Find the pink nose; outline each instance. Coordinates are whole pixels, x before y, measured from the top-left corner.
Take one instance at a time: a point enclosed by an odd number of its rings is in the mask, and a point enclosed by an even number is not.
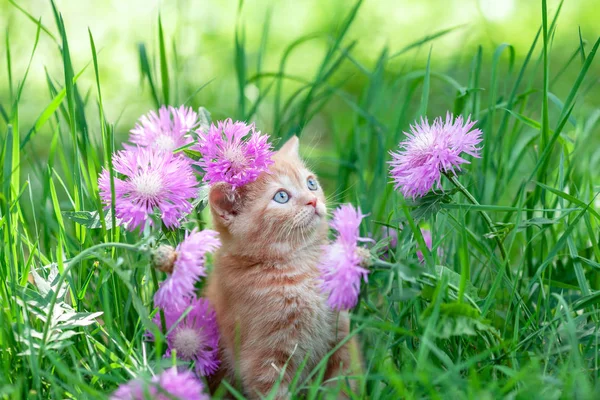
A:
[[[315,197],[314,196],[311,200],[306,203],[306,205],[312,205],[315,209],[317,205],[317,198]]]

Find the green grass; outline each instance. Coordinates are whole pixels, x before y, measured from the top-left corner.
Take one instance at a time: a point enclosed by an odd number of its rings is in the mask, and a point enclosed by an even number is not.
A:
[[[241,119],[267,121],[260,129],[271,134],[277,143],[295,134],[304,137],[302,149],[336,203],[353,202],[370,215],[361,229],[381,240],[382,226],[404,226],[392,255],[375,266],[352,314],[352,332],[358,336],[364,359],[364,375],[358,376],[359,390],[353,398],[389,399],[404,398],[599,398],[600,324],[600,214],[598,210],[600,144],[599,111],[591,96],[599,79],[598,37],[575,37],[567,58],[554,54],[552,45],[560,19],[560,5],[540,2],[540,29],[528,52],[520,55],[511,45],[481,46],[464,57],[460,68],[446,70],[435,65],[436,40],[462,27],[433,32],[400,50],[379,49],[372,66],[352,55],[356,40],[349,35],[363,4],[349,5],[334,31],[298,37],[280,56],[277,69],[269,71],[263,62],[270,30],[265,24],[259,48],[248,48],[241,1],[231,52],[235,75],[218,78],[237,81],[226,113],[213,113],[213,120],[231,116]],[[0,233],[4,244],[0,249],[0,398],[105,398],[121,383],[137,375],[147,376],[175,362],[161,358],[165,342],[147,343],[143,337],[153,313],[152,298],[155,288],[146,250],[153,237],[122,230],[102,211],[96,179],[133,122],[106,119],[98,66],[109,62],[97,51],[91,31],[88,63],[73,65],[61,12],[54,7],[55,21],[41,21],[14,3],[11,12],[25,14],[30,24],[18,27],[32,36],[31,65],[40,37],[56,43],[63,67],[61,76],[45,72],[47,105],[32,122],[20,118],[29,69],[13,69],[11,30],[5,32],[6,96],[0,99],[1,160]],[[394,148],[415,118],[442,115],[448,110],[478,119],[485,136],[483,157],[470,164],[458,179],[478,201],[476,205],[446,181],[446,194],[432,195],[413,203],[393,191],[387,173],[388,150]],[[141,86],[125,89],[144,93],[150,110],[164,103],[211,107],[202,101],[202,88],[187,87],[176,43],[169,38],[159,16],[157,36],[138,46]],[[317,40],[325,49],[311,77],[287,74],[289,57],[302,51],[301,44]],[[296,382],[293,389],[309,398],[334,397],[339,389],[320,387],[321,370],[314,370],[312,382]],[[419,227],[432,229],[434,250],[425,254],[425,264],[418,263],[414,248],[423,242]],[[243,93],[250,84],[258,86],[260,95],[252,101]],[[429,53],[426,66],[414,61],[415,51]],[[209,220],[200,205],[195,216],[201,227]],[[183,233],[174,232],[166,239],[175,244]],[[93,85],[81,86],[80,76],[91,78]],[[490,215],[492,230],[481,213]],[[507,248],[504,259],[497,243]],[[319,142],[312,132],[323,131]],[[234,389],[225,384],[221,393]]]

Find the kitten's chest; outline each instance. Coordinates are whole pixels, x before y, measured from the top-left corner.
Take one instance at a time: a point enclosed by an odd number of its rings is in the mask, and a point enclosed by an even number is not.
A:
[[[270,340],[284,345],[290,349],[295,348],[295,356],[303,358],[307,353],[311,354],[311,359],[320,359],[329,351],[335,335],[335,320],[332,312],[327,306],[319,285],[317,272],[311,271],[305,275],[297,274],[283,274],[273,279],[279,283],[270,289],[263,299],[258,300],[264,305],[271,304],[270,311],[265,313],[264,327]]]

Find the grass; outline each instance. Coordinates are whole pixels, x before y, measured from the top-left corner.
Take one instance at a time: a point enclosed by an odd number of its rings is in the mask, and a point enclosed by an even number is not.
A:
[[[353,56],[354,41],[348,36],[362,5],[360,1],[348,9],[336,30],[327,34],[310,33],[294,41],[282,54],[278,69],[270,72],[262,63],[270,29],[265,26],[259,49],[247,48],[241,2],[232,49],[237,92],[231,99],[231,115],[244,120],[265,119],[270,125],[259,127],[281,141],[293,135],[304,135],[305,155],[337,202],[354,202],[370,215],[362,228],[386,246],[382,227],[398,228],[399,243],[385,261],[375,265],[352,317],[352,332],[359,337],[364,360],[364,374],[358,377],[359,390],[353,398],[598,398],[600,394],[599,367],[600,240],[598,106],[588,100],[599,79],[597,53],[600,39],[580,36],[573,44],[573,55],[561,64],[554,62],[552,45],[562,2],[549,11],[545,0],[540,3],[540,29],[527,54],[517,54],[512,45],[478,47],[463,69],[444,71],[434,64],[435,41],[454,29],[431,33],[397,52],[382,49],[371,67]],[[24,13],[32,23],[21,27],[34,37],[30,66],[41,36],[56,42],[63,67],[63,76],[46,75],[48,102],[34,122],[20,120],[22,97],[30,69],[15,71],[11,57],[11,32],[7,31],[5,44],[8,97],[0,100],[1,159],[0,231],[5,244],[0,249],[0,398],[106,398],[119,384],[138,374],[146,376],[175,362],[161,358],[165,343],[145,343],[143,333],[151,328],[153,282],[146,252],[151,235],[132,234],[117,227],[113,216],[105,215],[98,197],[97,176],[102,167],[111,167],[111,155],[130,126],[105,118],[99,67],[108,61],[98,54],[91,31],[89,64],[73,66],[62,16],[54,4],[55,25],[46,25],[13,2],[15,12]],[[474,117],[485,132],[484,156],[467,167],[458,180],[475,198],[470,199],[446,181],[446,193],[433,194],[415,202],[403,199],[388,183],[387,150],[394,148],[417,117],[442,115],[447,110]],[[179,68],[176,42],[170,47],[159,17],[157,43],[139,45],[140,74],[149,109],[164,103],[212,107],[199,101],[203,89],[187,87]],[[289,56],[310,40],[327,46],[311,77],[300,77],[287,74]],[[321,371],[315,369],[313,382],[297,382],[294,390],[310,398],[335,397],[339,387],[324,389],[320,384]],[[425,246],[419,227],[432,230],[434,246],[421,265],[415,256],[415,245]],[[309,135],[318,119],[329,118],[320,144]],[[424,69],[413,63],[412,54],[419,49],[430,54]],[[195,215],[201,227],[209,221],[201,203]],[[261,90],[252,102],[244,92],[251,83]],[[95,85],[83,88],[77,81],[82,75],[95,78]],[[183,233],[175,231],[166,238],[175,244]],[[492,230],[481,213],[491,217]],[[503,258],[497,242],[507,249]],[[226,384],[220,393],[234,390]]]

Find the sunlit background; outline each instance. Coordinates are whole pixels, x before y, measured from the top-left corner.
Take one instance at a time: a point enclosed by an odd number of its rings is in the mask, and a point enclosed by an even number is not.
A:
[[[292,52],[286,70],[289,75],[310,78],[326,48],[326,34],[334,32],[353,5],[347,0],[266,1],[262,0],[245,0],[240,13],[238,1],[192,0],[158,1],[154,0],[102,1],[57,0],[56,4],[63,16],[76,73],[88,66],[78,82],[84,93],[94,85],[88,29],[92,33],[99,52],[99,64],[107,119],[116,124],[118,136],[122,139],[137,117],[153,106],[147,84],[142,90],[137,44],[145,43],[150,53],[156,56],[158,43],[157,36],[159,13],[162,18],[170,58],[177,54],[177,63],[171,70],[179,104],[189,99],[191,105],[207,105],[217,118],[231,115],[238,97],[234,69],[234,37],[236,25],[245,32],[248,69],[252,75],[264,30],[268,29],[262,72],[276,72],[284,50],[294,41],[306,35],[322,34],[320,38],[307,41]],[[387,66],[392,74],[410,66],[424,65],[431,47],[431,71],[449,72],[457,79],[466,78],[466,70],[479,44],[483,50],[483,62],[489,64],[498,45],[508,43],[514,46],[516,60],[524,57],[541,23],[540,2],[532,0],[366,0],[345,40],[346,44],[356,41],[351,55],[360,63],[371,69],[385,46],[393,54],[416,40],[451,28],[455,30],[423,46],[404,53]],[[598,0],[569,0],[564,3],[552,46],[552,68],[557,72],[579,47],[579,31],[584,38],[595,38],[600,32]],[[42,31],[21,102],[20,117],[23,124],[32,124],[48,103],[46,74],[60,82],[63,72],[57,43]],[[0,21],[10,41],[14,81],[18,80],[26,68],[35,38],[36,24],[8,1],[0,3]],[[56,27],[50,2],[45,0],[14,1],[56,35]],[[357,91],[363,78],[358,67],[347,61],[333,81],[343,82],[343,90],[352,95]],[[6,52],[0,50],[0,103],[7,107],[8,96]],[[268,107],[261,107],[254,117],[268,131],[271,117]],[[249,84],[245,89],[248,100],[254,100],[265,86]],[[558,8],[558,1],[549,1],[550,14]],[[326,134],[327,126],[319,126],[319,135]],[[189,95],[209,83],[190,100]]]

